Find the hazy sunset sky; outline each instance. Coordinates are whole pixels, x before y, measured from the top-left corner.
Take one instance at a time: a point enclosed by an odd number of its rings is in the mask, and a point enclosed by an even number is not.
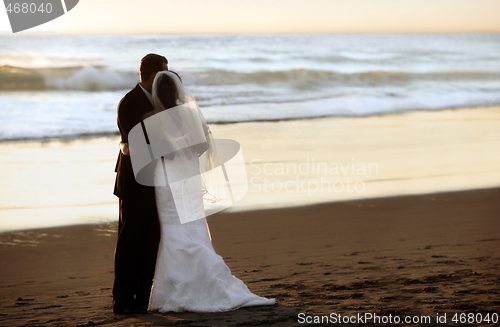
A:
[[[500,32],[500,0],[250,0],[81,0],[77,6],[67,14],[48,23],[18,34],[47,31],[57,33],[97,34],[172,33],[304,33],[418,33],[479,32]],[[6,12],[3,8],[0,12],[0,31],[4,34],[11,33]]]

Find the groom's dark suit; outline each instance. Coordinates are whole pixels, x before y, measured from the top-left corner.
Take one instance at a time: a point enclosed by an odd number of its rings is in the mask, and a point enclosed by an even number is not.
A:
[[[117,174],[115,183],[114,194],[119,197],[120,217],[118,232],[118,238],[115,253],[115,274],[113,290],[114,306],[115,311],[134,306],[136,302],[140,306],[148,306],[149,298],[155,269],[157,253],[160,237],[160,228],[156,206],[154,187],[141,185],[137,183],[134,176],[130,157],[120,151],[115,170]],[[153,106],[139,84],[120,101],[118,108],[118,125],[121,135],[122,142],[128,143],[128,134],[133,127],[142,122],[142,118],[145,113],[153,110]]]

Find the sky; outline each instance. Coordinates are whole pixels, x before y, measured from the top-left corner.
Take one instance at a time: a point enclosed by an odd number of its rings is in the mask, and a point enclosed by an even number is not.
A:
[[[500,32],[500,0],[103,0],[80,0],[77,6],[65,15],[45,24],[20,33],[93,34],[182,34],[186,33],[207,34],[225,33],[229,34],[248,33],[252,34],[269,33],[445,33],[483,33]],[[0,33],[5,34],[12,34],[5,9],[0,11]]]

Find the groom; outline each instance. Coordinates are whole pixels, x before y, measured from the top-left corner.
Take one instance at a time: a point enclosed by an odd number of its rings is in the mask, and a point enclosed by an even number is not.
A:
[[[128,134],[135,125],[141,123],[147,113],[153,111],[152,86],[156,73],[160,71],[168,70],[168,62],[165,57],[155,54],[148,54],[141,60],[140,71],[140,83],[123,97],[118,106],[118,125],[121,136],[121,148],[115,170],[117,174],[115,184],[114,193],[119,199],[119,207],[120,217],[118,231],[118,238],[115,251],[114,282],[113,289],[113,313],[125,314],[146,313],[148,306],[160,238],[160,226],[156,206],[154,186],[144,186],[136,182],[132,167],[131,159],[128,153]]]

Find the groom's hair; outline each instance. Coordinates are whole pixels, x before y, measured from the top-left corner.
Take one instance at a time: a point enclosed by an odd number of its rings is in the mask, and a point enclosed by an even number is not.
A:
[[[163,56],[156,54],[151,53],[143,57],[141,61],[140,70],[141,81],[147,81],[152,74],[154,74],[163,69],[163,63],[168,64],[168,60]]]

